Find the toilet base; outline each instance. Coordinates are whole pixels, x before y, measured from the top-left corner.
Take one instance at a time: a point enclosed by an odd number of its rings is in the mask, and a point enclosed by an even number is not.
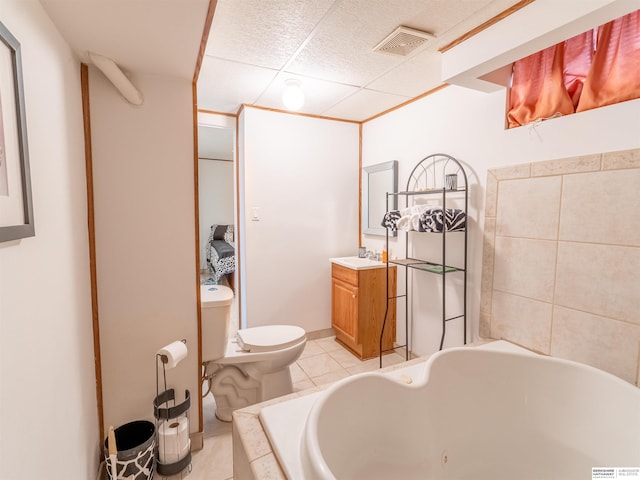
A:
[[[260,401],[264,401],[292,393],[293,391],[292,379],[289,366],[284,369],[273,373],[263,375],[262,382],[261,398]]]
[[[261,375],[260,381],[239,367],[234,365],[228,365],[216,371],[211,381],[211,391],[214,396],[216,407],[215,416],[223,422],[231,422],[233,411],[267,400],[292,393],[293,389],[289,366],[277,372]]]

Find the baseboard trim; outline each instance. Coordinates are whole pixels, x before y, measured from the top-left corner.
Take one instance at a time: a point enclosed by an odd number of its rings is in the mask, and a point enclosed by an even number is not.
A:
[[[194,451],[200,450],[203,448],[204,444],[204,432],[194,432],[190,434],[191,446],[191,450]]]
[[[329,337],[334,335],[334,332],[332,328],[328,328],[328,329],[319,330],[310,332],[306,332],[307,341],[308,340],[317,340],[317,339]]]

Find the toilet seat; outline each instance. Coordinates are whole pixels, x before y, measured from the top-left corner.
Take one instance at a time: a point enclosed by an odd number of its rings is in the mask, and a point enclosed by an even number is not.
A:
[[[269,325],[238,330],[236,336],[238,345],[242,351],[249,352],[269,352],[284,349],[297,344],[305,337],[305,331],[302,327],[287,325]]]

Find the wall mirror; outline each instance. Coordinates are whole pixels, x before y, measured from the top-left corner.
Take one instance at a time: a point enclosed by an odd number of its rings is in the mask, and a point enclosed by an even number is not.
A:
[[[362,230],[364,234],[373,235],[386,235],[386,230],[381,224],[382,220],[387,209],[387,193],[397,192],[398,181],[397,177],[398,161],[394,160],[362,168],[362,210],[361,214]],[[389,196],[389,202],[388,209],[397,209],[397,196]],[[394,231],[389,234],[396,237],[396,232]]]

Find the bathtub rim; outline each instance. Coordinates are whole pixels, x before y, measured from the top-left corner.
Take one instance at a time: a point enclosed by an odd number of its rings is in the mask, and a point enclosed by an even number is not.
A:
[[[575,361],[538,353],[516,346],[519,350],[511,349],[507,350],[487,348],[471,348],[465,346],[451,348],[437,352],[429,357],[422,366],[420,377],[408,385],[392,377],[389,373],[375,372],[366,372],[339,380],[320,393],[311,407],[303,428],[300,446],[300,456],[302,463],[302,471],[312,479],[337,480],[321,452],[318,437],[319,416],[332,395],[346,388],[352,383],[361,382],[363,378],[376,377],[406,389],[418,389],[424,387],[429,381],[432,365],[451,355],[457,355],[462,352],[472,355],[483,354],[534,358],[538,361],[569,366],[616,383],[624,390],[629,390],[630,394],[638,395],[640,388],[615,375],[595,367]]]

